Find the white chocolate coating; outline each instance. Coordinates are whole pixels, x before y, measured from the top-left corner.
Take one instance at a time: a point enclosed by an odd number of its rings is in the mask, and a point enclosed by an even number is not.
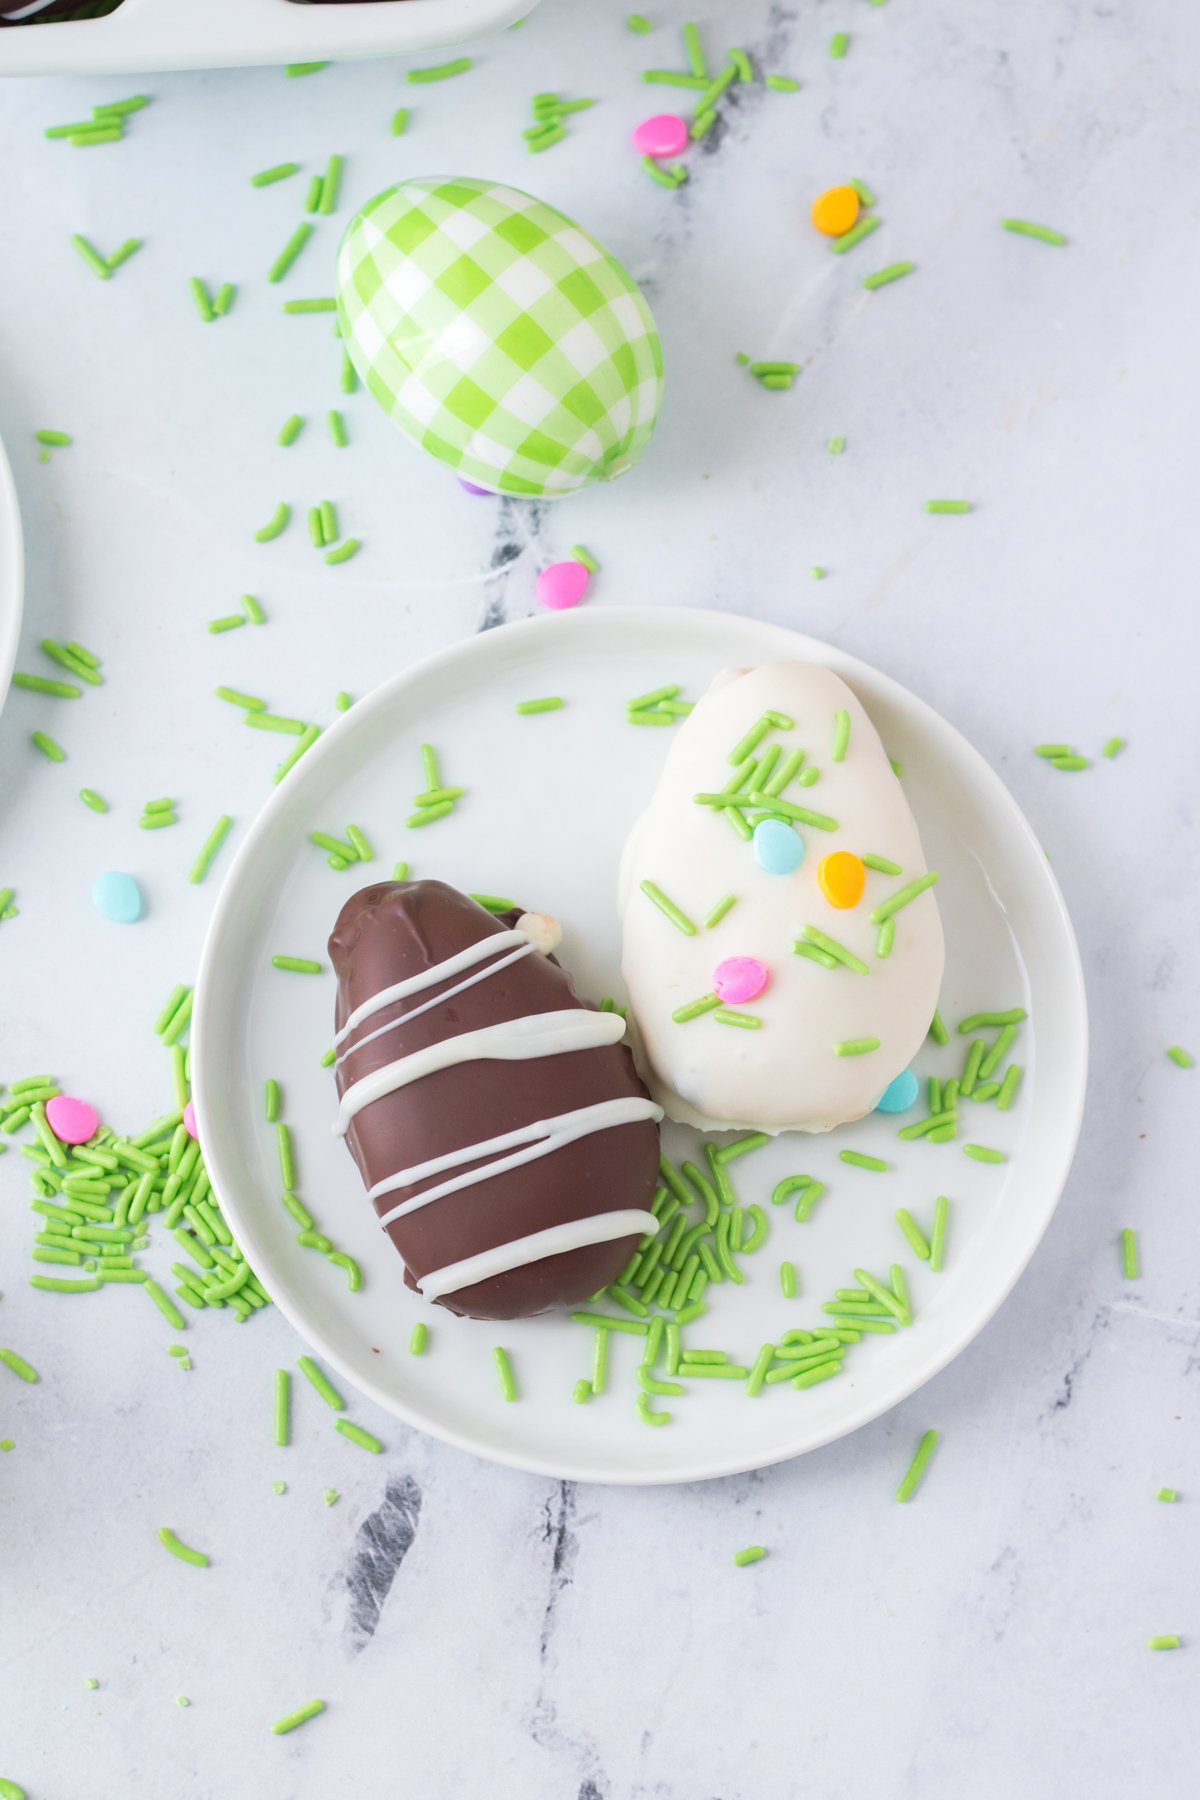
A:
[[[618,902],[623,924],[623,972],[630,1004],[631,1034],[646,1083],[671,1118],[704,1128],[826,1131],[871,1111],[892,1079],[907,1066],[924,1040],[936,1005],[944,966],[944,940],[934,893],[927,890],[897,912],[894,947],[885,959],[875,954],[878,928],[867,915],[927,869],[915,820],[873,725],[856,696],[836,674],[819,664],[779,663],[721,674],[677,732],[651,803],[630,832],[622,858]],[[788,876],[767,873],[718,809],[694,803],[693,794],[720,791],[733,773],[729,752],[769,709],[794,719],[794,730],[771,730],[754,754],[776,743],[782,754],[802,745],[820,778],[807,788],[791,782],[779,798],[836,819],[833,832],[797,824],[806,849],[801,866]],[[769,987],[741,1010],[762,1019],[760,1029],[742,1029],[716,1021],[711,1011],[679,1024],[672,1011],[712,992],[714,967],[731,956],[756,957],[770,970]],[[886,858],[901,866],[897,877],[867,869],[865,894],[853,909],[834,908],[817,880],[821,858],[839,849]],[[833,970],[792,951],[807,925],[818,928],[867,964],[866,976],[840,965]],[[696,924],[695,936],[684,935],[640,889],[652,881]],[[841,763],[831,757],[837,711],[850,714],[850,739]],[[881,1047],[865,1054],[838,1056],[834,1044],[873,1036]],[[725,893],[737,902],[712,930],[701,922]],[[745,805],[750,820],[763,808]]]

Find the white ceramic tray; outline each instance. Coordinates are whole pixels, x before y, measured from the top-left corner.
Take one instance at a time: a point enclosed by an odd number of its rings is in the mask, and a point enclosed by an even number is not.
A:
[[[275,1300],[326,1364],[394,1414],[482,1455],[557,1477],[657,1483],[719,1475],[787,1458],[851,1431],[908,1395],[963,1350],[1007,1295],[1043,1234],[1070,1166],[1083,1104],[1087,1023],[1079,961],[1066,912],[1041,848],[996,774],[942,718],[891,680],[829,646],[765,623],[702,611],[620,607],[552,616],[480,635],[387,682],[330,730],[274,793],[235,857],[215,912],[199,974],[193,1038],[193,1083],[207,1167],[235,1231]],[[619,849],[655,778],[671,734],[625,723],[625,698],[671,680],[695,698],[719,668],[786,656],[828,662],[858,691],[903,773],[931,865],[938,868],[948,954],[943,1009],[950,1022],[975,1009],[1026,1005],[1031,1015],[1018,1044],[1027,1073],[1017,1107],[1004,1114],[967,1104],[963,1136],[1007,1151],[1004,1166],[980,1166],[960,1145],[898,1141],[899,1119],[878,1115],[819,1139],[791,1134],[729,1165],[741,1200],[765,1202],[783,1174],[808,1171],[829,1184],[807,1224],[771,1205],[769,1242],[746,1262],[746,1286],[710,1289],[710,1311],[687,1340],[750,1360],[764,1339],[820,1320],[819,1305],[860,1266],[906,1268],[916,1314],[909,1330],[852,1346],[841,1377],[801,1392],[777,1385],[751,1401],[734,1382],[694,1383],[664,1429],[649,1429],[634,1412],[637,1338],[613,1338],[610,1391],[582,1406],[571,1401],[574,1379],[589,1372],[592,1333],[561,1315],[500,1325],[458,1320],[404,1288],[400,1259],[378,1225],[344,1145],[333,1137],[334,1083],[318,1060],[331,1038],[334,994],[324,943],[343,900],[406,857],[414,874],[505,895],[563,920],[562,958],[585,995],[621,994],[614,893]],[[364,1289],[349,1294],[343,1272],[295,1243],[295,1227],[280,1204],[274,1132],[263,1120],[263,1079],[278,1078],[298,1149],[299,1190],[321,1226],[363,1265]],[[452,818],[412,832],[402,822],[420,782],[418,744],[439,746],[444,778],[469,790]],[[908,1252],[893,1215],[906,1205],[927,1228],[936,1194],[953,1202],[945,1271],[934,1275]],[[306,837],[315,826],[339,832],[351,820],[367,831],[378,860],[354,872],[334,873]],[[495,1344],[509,1349],[521,1391],[518,1403],[504,1404],[490,1362]],[[962,1065],[963,1038],[944,1049],[927,1042],[916,1067],[948,1076]],[[273,952],[317,957],[327,964],[319,978],[273,970]],[[568,702],[560,712],[518,718],[516,701],[553,692]],[[846,1146],[887,1157],[889,1173],[870,1173],[838,1162]],[[784,1301],[777,1278],[781,1258],[796,1262],[801,1298]],[[430,1353],[409,1356],[409,1333],[418,1317],[430,1323]],[[669,1154],[694,1154],[695,1134],[668,1129]]]
[[[415,54],[481,37],[509,25],[531,11],[539,0],[394,0],[360,4],[298,5],[289,0],[124,0],[117,12],[100,19],[50,22],[35,26],[0,30],[0,74],[126,73]]]

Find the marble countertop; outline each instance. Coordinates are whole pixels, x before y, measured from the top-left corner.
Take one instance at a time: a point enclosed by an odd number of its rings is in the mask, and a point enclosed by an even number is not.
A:
[[[73,706],[14,691],[0,720],[0,883],[16,888],[20,916],[0,924],[0,1077],[51,1068],[118,1122],[144,1122],[169,1099],[152,1021],[168,987],[192,976],[217,883],[188,887],[188,864],[218,812],[249,825],[277,755],[210,696],[226,680],[308,717],[462,635],[532,612],[538,564],[582,539],[602,564],[592,602],[696,603],[795,624],[881,666],[944,712],[995,763],[1042,837],[1073,912],[1090,988],[1094,1066],[1080,1155],[1047,1239],[1000,1315],[939,1379],[854,1437],[766,1473],[676,1490],[601,1490],[528,1478],[457,1453],[360,1405],[388,1448],[373,1459],[299,1417],[292,1447],[270,1447],[270,1373],[301,1347],[275,1312],[236,1332],[214,1315],[191,1328],[192,1372],[174,1366],[158,1316],[127,1293],[62,1300],[27,1289],[26,1163],[0,1159],[0,1336],[41,1370],[36,1387],[0,1378],[0,1772],[38,1800],[405,1795],[415,1800],[843,1800],[1184,1792],[1190,1785],[1199,1614],[1195,1082],[1164,1047],[1200,1043],[1195,679],[1193,336],[1200,13],[1159,0],[1128,10],[1069,0],[725,5],[699,15],[714,55],[732,41],[802,83],[796,95],[739,89],[675,194],[643,177],[627,131],[670,94],[639,84],[644,65],[680,66],[681,0],[656,0],[653,37],[626,32],[619,8],[548,0],[520,32],[483,46],[468,77],[409,90],[396,64],[333,67],[297,83],[269,70],[152,79],[125,143],[84,153],[40,134],[130,83],[32,80],[3,89],[0,417],[24,512],[29,573],[20,667],[41,668],[40,637],[76,638],[103,651],[107,684]],[[283,318],[263,271],[294,225],[305,177],[252,191],[248,174],[287,157],[316,169],[333,150],[347,157],[341,214],[402,173],[470,172],[527,184],[583,221],[627,261],[659,316],[669,372],[665,414],[642,468],[618,485],[549,508],[472,500],[404,443],[362,393],[342,400],[328,320]],[[365,548],[349,568],[326,571],[297,532],[266,554],[249,537],[280,499],[326,493]],[[853,173],[875,187],[885,228],[847,258],[831,257],[805,221],[814,192]],[[529,95],[546,87],[601,100],[536,161],[521,146]],[[119,940],[88,904],[92,875],[115,865],[140,875],[151,911]],[[1030,754],[1048,736],[1095,753],[1114,732],[1129,739],[1119,759],[1067,777]],[[104,286],[71,254],[70,233],[146,247]],[[733,362],[737,349],[804,364],[793,392],[765,394]],[[190,275],[240,284],[231,316],[202,328],[186,291]],[[308,250],[290,292],[328,292],[335,220]],[[926,1426],[943,1439],[915,1503],[892,1494]],[[252,590],[270,626],[212,639],[203,626]],[[214,1554],[206,1574],[165,1558],[153,1534],[164,1521]],[[1004,213],[1061,226],[1065,250],[1001,232]],[[139,833],[140,802],[177,794],[179,829]],[[319,1693],[325,1717],[280,1740],[269,1722]],[[1122,1281],[1116,1237],[1138,1228],[1144,1276]],[[860,277],[903,256],[917,272],[874,294]],[[341,403],[353,442],[335,451],[315,422]],[[66,428],[76,441],[39,465],[32,431]],[[293,409],[315,421],[292,451],[272,442]],[[969,497],[969,518],[928,518],[926,498]],[[62,767],[29,748],[38,727],[65,743]],[[75,797],[85,782],[114,803],[97,819]],[[754,1540],[769,1558],[735,1570],[731,1552]],[[1146,1650],[1159,1632],[1182,1634],[1178,1655]],[[407,137],[387,131],[401,101],[414,109]]]

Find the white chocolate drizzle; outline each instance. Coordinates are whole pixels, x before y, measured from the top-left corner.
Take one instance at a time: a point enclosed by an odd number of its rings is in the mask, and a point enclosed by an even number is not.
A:
[[[345,1047],[337,1059],[337,1065],[367,1044],[439,1005],[458,994],[506,968],[533,952],[537,948],[533,942],[526,942],[496,963],[488,964],[441,993],[391,1020],[360,1038],[353,1044]]]
[[[547,1228],[429,1272],[418,1284],[423,1297],[433,1300],[546,1258],[617,1239],[657,1231],[658,1222],[653,1214],[638,1208],[605,1212]]]
[[[488,935],[461,951],[426,970],[380,990],[352,1012],[335,1036],[334,1042],[337,1046],[365,1020],[392,1003],[409,997],[482,962],[502,949],[517,945],[534,948],[533,939],[524,931],[506,930]]]
[[[625,1022],[617,1013],[598,1013],[579,1008],[523,1016],[510,1021],[462,1033],[399,1058],[352,1083],[341,1096],[334,1133],[344,1136],[352,1119],[368,1105],[428,1075],[474,1060],[522,1061],[616,1044],[624,1034]]]
[[[663,1109],[645,1097],[631,1096],[612,1099],[533,1123],[503,1135],[469,1145],[401,1171],[377,1183],[368,1192],[372,1200],[467,1163],[494,1155],[498,1159],[460,1174],[419,1193],[382,1214],[379,1222],[384,1227],[440,1198],[551,1153],[594,1132],[649,1119],[661,1120]],[[505,1156],[498,1153],[515,1150],[514,1154]]]

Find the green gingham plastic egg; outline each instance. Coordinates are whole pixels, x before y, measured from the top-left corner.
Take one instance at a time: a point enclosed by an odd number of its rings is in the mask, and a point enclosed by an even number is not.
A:
[[[404,432],[473,485],[512,495],[552,499],[627,472],[644,449],[656,421],[662,386],[661,348],[651,310],[627,271],[596,240],[557,210],[513,187],[470,178],[423,178],[402,183],[373,198],[351,220],[340,247],[337,270],[338,310],[344,342],[365,385]]]

